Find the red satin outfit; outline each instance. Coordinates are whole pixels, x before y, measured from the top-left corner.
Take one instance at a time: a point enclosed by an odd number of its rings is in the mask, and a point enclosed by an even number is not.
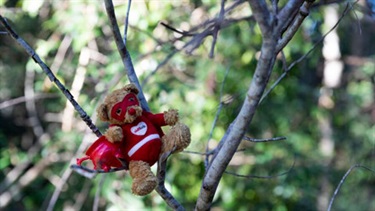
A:
[[[158,161],[162,144],[161,137],[164,135],[161,129],[161,127],[166,125],[163,113],[157,114],[153,114],[149,112],[144,111],[141,116],[137,118],[134,122],[121,125],[110,125],[113,126],[118,126],[122,128],[123,134],[123,140],[120,147],[122,153],[122,157],[126,162],[135,161],[142,161],[147,162],[151,166]]]

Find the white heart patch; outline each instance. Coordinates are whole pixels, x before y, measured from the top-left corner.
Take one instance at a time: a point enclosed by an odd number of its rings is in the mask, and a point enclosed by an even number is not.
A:
[[[135,126],[131,127],[131,132],[136,135],[140,136],[144,135],[147,131],[147,126],[145,122],[140,122]]]

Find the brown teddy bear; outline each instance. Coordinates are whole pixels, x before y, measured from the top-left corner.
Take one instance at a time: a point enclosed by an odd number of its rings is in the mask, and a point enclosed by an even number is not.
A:
[[[98,139],[86,152],[86,157],[77,160],[79,166],[83,160],[92,159],[95,168],[103,168],[106,172],[112,167],[118,167],[119,163],[116,158],[126,162],[129,169],[130,175],[133,179],[132,192],[137,195],[145,195],[150,193],[157,186],[157,178],[149,168],[158,161],[160,155],[165,152],[180,152],[190,144],[190,129],[185,125],[178,122],[178,111],[171,109],[162,113],[155,114],[142,110],[137,95],[139,91],[134,84],[128,84],[122,88],[114,91],[107,96],[104,101],[97,110],[98,116],[100,120],[111,123],[109,127],[103,136]],[[161,127],[167,125],[172,126],[168,134],[164,134]]]

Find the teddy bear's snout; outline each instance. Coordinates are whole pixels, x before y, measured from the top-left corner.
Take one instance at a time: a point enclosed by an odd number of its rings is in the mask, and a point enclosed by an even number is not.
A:
[[[136,110],[132,107],[130,109],[129,107],[128,113],[131,115],[135,115],[136,114]]]

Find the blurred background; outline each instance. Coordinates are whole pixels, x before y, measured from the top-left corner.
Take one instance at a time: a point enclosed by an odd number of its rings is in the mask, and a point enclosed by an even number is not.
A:
[[[318,1],[296,35],[278,58],[268,88],[287,70],[287,75],[261,103],[246,135],[253,138],[287,137],[282,141],[262,143],[243,142],[226,171],[248,177],[224,174],[214,200],[213,210],[326,210],[335,189],[345,173],[354,164],[360,164],[375,170],[375,1],[359,0],[355,5],[353,1]],[[170,108],[179,109],[181,120],[191,128],[192,142],[187,151],[174,155],[169,160],[165,185],[187,210],[193,209],[199,192],[205,169],[203,156],[194,152],[204,153],[207,145],[212,149],[216,146],[239,111],[257,63],[261,41],[260,31],[252,17],[247,1],[226,1],[226,7],[235,6],[225,14],[226,23],[219,32],[213,58],[209,57],[213,38],[207,35],[199,39],[195,36],[203,33],[220,12],[220,1],[208,0],[177,1],[171,0],[133,0],[130,12],[127,45],[152,112],[161,112]],[[0,210],[42,210],[53,207],[57,210],[89,210],[96,206],[101,210],[136,210],[167,209],[166,204],[156,192],[144,197],[136,197],[130,193],[131,179],[127,172],[111,173],[88,179],[72,171],[69,167],[96,138],[56,87],[18,44],[0,28]],[[115,45],[103,4],[99,1],[81,0],[60,1],[0,0],[0,12],[23,39],[27,41],[71,92],[84,110],[90,115],[103,133],[108,125],[96,120],[95,109],[107,93],[128,83],[122,62]],[[375,210],[375,174],[362,168],[357,168],[350,173],[333,204],[333,210]],[[114,1],[120,28],[123,32],[128,1]],[[165,24],[181,31],[189,31],[193,34],[182,34],[169,29]],[[339,21],[339,25],[324,37]],[[286,1],[280,0],[279,4],[284,5]]]

